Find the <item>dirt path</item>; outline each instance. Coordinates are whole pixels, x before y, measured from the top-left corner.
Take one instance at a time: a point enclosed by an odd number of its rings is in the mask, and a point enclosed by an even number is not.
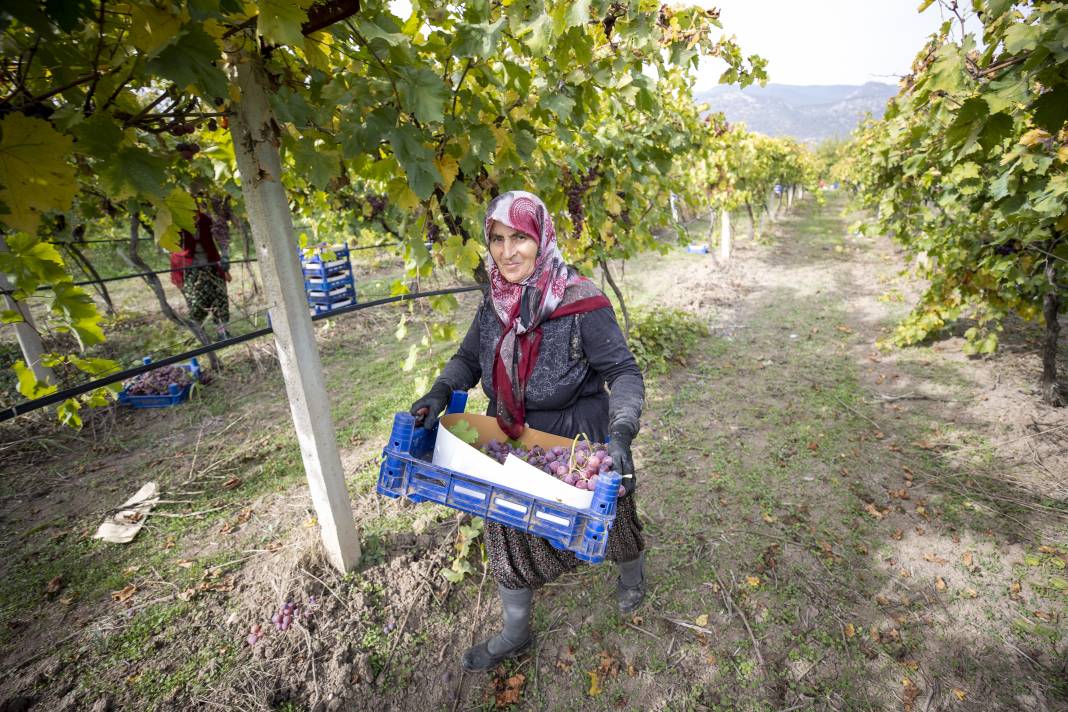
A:
[[[98,585],[104,601],[62,604],[65,589],[46,597],[35,613],[6,618],[8,650],[0,698],[35,709],[103,708],[337,710],[784,710],[1068,710],[1066,652],[1068,415],[1040,406],[1031,392],[1038,366],[1024,328],[1006,334],[1006,351],[985,362],[966,361],[955,338],[906,352],[877,349],[917,293],[892,245],[852,239],[838,204],[819,209],[810,198],[757,246],[744,237],[730,265],[679,250],[629,263],[624,281],[632,306],[672,305],[707,317],[712,331],[686,363],[665,377],[649,378],[647,410],[635,450],[641,474],[638,500],[649,543],[649,597],[636,616],[617,615],[611,566],[589,567],[540,591],[535,600],[535,652],[488,675],[461,675],[458,654],[496,625],[500,607],[474,553],[474,575],[452,587],[438,573],[451,560],[460,520],[444,508],[385,500],[373,494],[377,449],[399,398],[394,361],[348,344],[390,337],[392,318],[357,334],[327,332],[324,359],[334,391],[349,484],[365,540],[361,571],[339,577],[320,558],[295,450],[285,431],[277,373],[264,366],[238,385],[242,409],[234,414],[235,392],[212,394],[167,435],[177,450],[204,452],[216,490],[235,476],[243,481],[218,515],[152,529],[139,547],[107,561],[117,573]],[[39,594],[53,571],[22,549],[60,556],[68,567],[104,554],[79,542],[75,555],[58,551],[51,528],[31,535],[27,515],[12,513],[6,534]],[[295,600],[307,615],[286,635],[269,634],[253,648],[242,642],[250,624],[266,620],[284,600]],[[128,603],[105,600],[128,579],[140,588]],[[152,444],[137,442],[122,462],[145,463]],[[267,412],[276,416],[270,429],[246,427]],[[201,445],[205,415],[218,418]],[[119,472],[123,491],[135,475]]]

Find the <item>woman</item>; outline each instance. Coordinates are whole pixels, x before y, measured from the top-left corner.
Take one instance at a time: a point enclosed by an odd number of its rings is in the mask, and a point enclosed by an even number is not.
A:
[[[582,433],[597,443],[610,438],[608,449],[617,469],[623,476],[625,492],[618,501],[616,518],[608,540],[607,557],[618,564],[617,598],[621,612],[632,612],[644,599],[643,541],[633,496],[635,477],[629,444],[638,431],[644,392],[643,378],[618,326],[610,302],[593,284],[565,264],[558,248],[552,219],[540,198],[521,190],[497,196],[489,205],[483,229],[490,254],[490,287],[458,352],[448,362],[429,393],[412,405],[411,412],[427,429],[433,429],[453,390],[470,390],[480,379],[490,402],[488,414],[495,415],[503,431],[516,438],[526,425],[536,429],[570,438]],[[470,671],[491,669],[503,659],[519,655],[531,645],[530,619],[533,591],[579,565],[574,554],[554,548],[547,540],[487,520],[484,533],[491,571],[498,585],[504,617],[503,631],[464,652],[463,667]]]
[[[228,229],[222,220],[213,220],[199,205],[195,217],[195,232],[180,230],[181,250],[170,255],[171,282],[182,291],[188,306],[190,319],[200,325],[210,313],[222,338],[228,336],[229,306],[226,282],[231,279],[226,253],[228,246],[222,239],[223,254],[215,242],[217,237],[228,239]]]

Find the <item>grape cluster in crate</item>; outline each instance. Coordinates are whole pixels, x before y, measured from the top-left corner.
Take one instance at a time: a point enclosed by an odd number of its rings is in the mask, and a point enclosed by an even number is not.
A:
[[[494,439],[489,441],[481,448],[482,452],[502,464],[510,454],[572,486],[582,490],[594,491],[600,474],[611,471],[615,463],[608,453],[605,445],[581,441],[572,449],[561,446],[555,446],[547,449],[535,444],[529,451],[520,446]]]
[[[170,391],[170,385],[174,384],[182,389],[193,382],[193,377],[189,370],[177,365],[163,367],[137,375],[124,383],[125,390],[128,395],[167,395]]]

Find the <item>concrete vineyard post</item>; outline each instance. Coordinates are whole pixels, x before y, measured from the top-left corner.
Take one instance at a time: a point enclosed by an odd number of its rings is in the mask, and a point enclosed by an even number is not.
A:
[[[228,58],[237,66],[233,81],[241,97],[233,108],[231,131],[249,218],[259,258],[280,363],[295,428],[326,555],[335,568],[347,573],[359,564],[360,547],[338,451],[330,405],[306,297],[293,232],[292,216],[282,180],[278,130],[268,98],[267,79],[253,38],[234,37],[237,46],[243,38],[252,52],[233,51]]]
[[[787,209],[791,209],[793,204],[794,190],[794,186],[791,184],[788,189],[787,194]]]
[[[721,226],[720,235],[719,256],[722,262],[728,261],[730,257],[731,247],[731,238],[730,215],[728,209],[724,208],[721,211]]]
[[[5,293],[3,302],[6,309],[17,312],[22,315],[24,321],[14,323],[16,338],[18,342],[25,362],[32,371],[38,382],[51,385],[55,383],[51,369],[42,363],[44,348],[28,305],[15,299],[9,294]],[[0,272],[0,290],[8,291],[13,290],[14,286],[5,273]],[[0,252],[9,252],[5,238],[0,234]]]

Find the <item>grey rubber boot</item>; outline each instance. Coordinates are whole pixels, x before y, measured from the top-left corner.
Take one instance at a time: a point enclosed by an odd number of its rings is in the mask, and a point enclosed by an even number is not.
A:
[[[628,562],[622,562],[618,563],[619,576],[617,583],[617,597],[620,613],[629,613],[637,609],[643,602],[646,590],[646,583],[644,573],[644,562],[645,554],[643,550],[636,559]]]
[[[515,657],[521,654],[531,646],[534,640],[530,627],[533,593],[533,589],[509,589],[498,585],[498,591],[501,599],[503,614],[503,629],[497,635],[470,648],[463,654],[462,661],[463,668],[467,671],[484,671],[492,668],[505,659]]]

